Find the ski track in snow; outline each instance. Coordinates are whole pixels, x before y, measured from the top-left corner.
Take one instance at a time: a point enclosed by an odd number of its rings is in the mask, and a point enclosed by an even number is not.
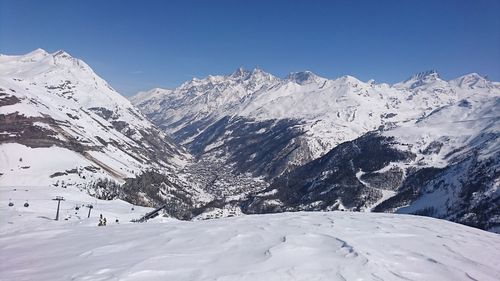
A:
[[[128,223],[129,219],[139,216],[151,209],[136,207],[135,214],[130,212],[131,205],[120,200],[104,201],[94,199],[76,190],[32,187],[21,190],[1,187],[0,210],[2,216],[0,238],[0,264],[1,280],[254,280],[487,280],[497,280],[500,275],[500,235],[441,220],[407,215],[339,212],[318,212],[244,216],[214,220],[189,222],[160,218],[141,224]],[[67,200],[62,202],[61,209],[66,210],[77,202],[93,201],[95,207],[89,220],[86,207],[79,219],[71,215],[68,220],[53,221],[56,203],[50,200],[54,194],[63,194]],[[108,218],[108,227],[96,227],[98,212]],[[30,196],[40,198],[31,202],[29,208],[22,207],[21,200]],[[7,208],[7,198],[12,198],[16,205]],[[68,217],[67,212],[61,211],[61,218]],[[120,218],[120,224],[114,223],[113,217]]]

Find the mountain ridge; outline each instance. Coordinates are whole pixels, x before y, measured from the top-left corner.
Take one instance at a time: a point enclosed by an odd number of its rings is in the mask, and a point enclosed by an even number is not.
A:
[[[192,79],[173,90],[156,89],[125,99],[83,62],[64,52],[47,53],[40,49],[24,56],[0,56],[0,138],[1,158],[0,185],[48,185],[58,187],[76,187],[96,197],[107,199],[120,198],[142,206],[167,205],[167,214],[180,219],[203,219],[265,212],[343,210],[411,213],[437,217],[493,231],[499,230],[499,165],[500,84],[473,73],[444,82],[433,70],[393,85],[371,81],[363,82],[350,75],[328,80],[309,72],[298,72],[287,78],[280,78],[259,69],[250,71],[239,69],[228,75],[209,76],[203,79]]]
[[[174,170],[182,167],[189,156],[183,149],[175,144],[151,123],[125,98],[119,94],[84,62],[70,56],[66,51],[58,51],[50,54],[40,48],[25,55],[15,56],[0,56],[0,115],[3,132],[0,141],[3,150],[1,185],[19,183],[19,174],[23,175],[23,184],[74,184],[86,189],[92,180],[109,179],[121,182],[148,169]],[[54,152],[54,159],[47,158],[45,165],[42,159],[34,159],[30,154],[45,157]],[[57,159],[59,154],[72,160],[64,164],[58,164]]]
[[[437,72],[432,70],[413,75],[410,79],[391,85],[372,81],[364,82],[348,75],[333,79],[319,78],[311,72],[300,72],[286,79],[260,80],[257,87],[248,88],[245,80],[234,81],[231,76],[197,79],[194,87],[188,82],[166,94],[166,99],[143,99],[143,103],[136,105],[150,118],[189,150],[198,160],[230,166],[236,174],[250,173],[252,177],[263,178],[268,185],[256,188],[239,201],[241,210],[245,213],[333,210],[396,212],[428,215],[455,221],[481,228],[494,230],[500,225],[498,209],[500,198],[497,194],[499,175],[495,172],[498,166],[500,118],[495,112],[499,111],[500,84],[471,73],[446,81],[441,79]],[[406,156],[380,162],[392,153]],[[219,202],[213,210],[224,209],[229,205]],[[248,73],[240,69],[240,75],[249,78]],[[187,95],[197,98],[183,100]],[[235,96],[245,98],[230,100]]]

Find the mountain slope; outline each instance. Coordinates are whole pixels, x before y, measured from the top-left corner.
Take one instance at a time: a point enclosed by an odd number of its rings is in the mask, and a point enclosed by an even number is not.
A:
[[[61,51],[51,54],[38,50],[23,56],[0,56],[0,162],[0,185],[77,186],[100,198],[119,198],[145,206],[167,203],[169,215],[184,219],[201,219],[250,213],[308,210],[350,210],[406,213],[429,215],[495,231],[499,225],[499,111],[500,85],[473,73],[446,82],[434,71],[422,73],[394,85],[366,83],[349,76],[329,80],[308,72],[292,73],[283,80],[257,69],[252,71],[240,69],[228,76],[211,76],[205,79],[194,79],[173,90],[154,89],[131,98],[156,123],[173,136],[173,140],[151,123],[127,100],[118,94],[83,62]],[[194,157],[185,152],[180,145],[185,145]]]
[[[151,169],[167,172],[183,167],[190,156],[174,143],[143,116],[130,102],[115,91],[86,64],[62,51],[51,54],[39,49],[28,54],[19,56],[0,55],[0,156],[1,168],[0,185],[77,185],[83,187],[102,178],[106,178],[121,182],[126,178],[135,176],[146,170]]]
[[[186,145],[188,149],[198,157],[210,157],[223,158],[256,176],[275,177],[287,170],[306,163],[321,156],[340,143],[352,140],[381,126],[415,120],[442,106],[448,105],[475,94],[485,95],[498,94],[498,85],[475,74],[467,75],[451,81],[443,81],[436,72],[432,71],[416,75],[404,82],[393,85],[362,82],[353,77],[347,76],[332,80],[319,77],[310,72],[292,73],[284,79],[277,78],[260,70],[247,71],[240,69],[228,76],[213,76],[203,79],[194,79],[173,90],[155,89],[148,93],[143,93],[131,99],[141,110],[168,133],[177,141]],[[284,144],[271,151],[266,152],[271,156],[259,162],[259,167],[247,169],[233,159],[253,159],[239,149],[226,148],[235,142],[239,142],[239,147],[251,143],[259,144],[272,136],[267,132],[282,130],[280,139]],[[287,163],[272,173],[266,171],[265,166],[274,166],[275,161]],[[272,128],[278,122],[288,122],[287,129]]]
[[[500,225],[500,173],[500,121],[500,97],[478,95],[441,108],[423,118],[395,127],[372,132],[352,141],[341,144],[320,158],[285,174],[273,182],[270,187],[255,195],[245,203],[244,211],[254,213],[299,210],[333,210],[338,209],[379,211],[418,214],[442,218],[497,232]]]
[[[127,221],[132,217],[137,217],[150,210],[139,208],[132,210],[126,202],[96,200],[70,189],[64,190],[65,201],[61,202],[61,210],[70,209],[68,220],[46,220],[54,216],[54,203],[48,195],[54,193],[54,189],[38,190],[28,187],[29,191],[0,188],[0,211],[5,217],[0,222],[0,268],[3,280],[151,280],[352,280],[360,278],[367,280],[496,280],[500,272],[500,240],[499,235],[441,220],[407,215],[340,212],[309,212],[246,216],[205,221],[188,222],[159,218],[140,224],[134,224]],[[25,196],[34,196],[37,191],[40,200],[32,201],[29,209],[21,206],[7,207],[6,197],[21,199]],[[90,218],[86,217],[87,209],[74,210],[74,206],[91,199],[95,207]],[[107,227],[97,227],[99,212],[109,219]]]
[[[263,74],[261,70],[245,71],[239,69],[234,74],[190,81],[173,90],[155,90],[152,94],[141,93],[138,106],[180,142],[184,143],[200,162],[230,166],[235,175],[249,173],[267,182],[269,186],[261,186],[243,194],[238,201],[243,212],[254,213],[305,210],[331,210],[340,209],[424,214],[456,221],[493,231],[499,226],[498,167],[500,83],[490,81],[474,73],[448,81],[443,80],[435,70],[414,75],[405,81],[392,85],[358,81],[355,77],[346,76],[332,80],[319,77],[310,72],[293,73],[283,79]],[[203,116],[190,115],[187,119],[183,113],[206,106]],[[257,89],[241,86],[248,85],[249,81],[260,81]],[[196,99],[177,99],[185,96],[196,96]],[[235,102],[240,95],[246,97],[239,103]],[[244,94],[232,90],[244,88]]]

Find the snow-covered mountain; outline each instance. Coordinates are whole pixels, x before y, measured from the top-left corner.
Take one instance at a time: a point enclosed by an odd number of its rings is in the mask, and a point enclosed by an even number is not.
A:
[[[63,51],[50,54],[39,49],[25,55],[15,56],[0,55],[0,186],[11,185],[17,186],[30,185],[77,185],[84,188],[103,178],[119,182],[148,170],[158,170],[166,173],[183,167],[190,156],[140,113],[129,101],[114,90],[86,64]]]
[[[331,81],[307,71],[292,73],[282,80],[259,69],[251,71],[239,69],[231,75],[194,79],[173,90],[155,89],[130,98],[156,125],[151,122],[129,101],[117,93],[86,64],[62,51],[51,54],[39,49],[22,56],[0,55],[0,248],[0,279],[11,280],[145,280],[253,280],[257,278],[268,280],[343,280],[361,278],[369,280],[495,280],[499,277],[499,235],[440,220],[408,215],[413,214],[436,217],[500,233],[500,84],[473,73],[446,82],[434,71],[423,72],[395,85],[362,82],[348,75]],[[193,221],[188,223],[161,216],[140,225],[131,224],[158,203],[165,206],[163,215]],[[109,220],[107,227],[96,227],[100,213]],[[262,215],[266,213],[285,211],[330,211]],[[349,211],[391,212],[396,214],[373,214]],[[60,206],[54,200],[55,195],[65,197]],[[241,216],[205,222],[207,218]],[[60,220],[54,220],[56,205]]]
[[[365,83],[351,76],[346,76],[332,80],[319,77],[311,72],[292,73],[283,80],[259,70],[247,71],[239,69],[228,76],[210,76],[204,79],[194,79],[173,90],[154,89],[131,98],[132,102],[175,139],[184,144],[197,156],[213,154],[227,158],[238,166],[244,165],[238,159],[253,163],[251,169],[242,167],[241,171],[249,171],[259,176],[277,176],[288,168],[306,163],[321,156],[340,143],[352,140],[383,125],[415,120],[428,114],[439,107],[451,104],[472,95],[498,95],[499,83],[491,82],[476,74],[471,74],[449,81],[441,80],[435,70],[415,75],[406,81],[395,85],[377,84],[371,81]],[[261,155],[242,151],[241,145],[261,144],[268,139],[279,140],[279,144],[271,151],[262,146],[267,159],[261,159]],[[274,161],[282,164],[280,168],[272,171],[264,166]],[[271,135],[267,133],[278,131],[282,133]]]
[[[156,89],[136,95],[129,101],[117,93],[86,64],[62,51],[50,54],[41,49],[22,56],[0,56],[0,186],[65,186],[75,185],[101,198],[119,198],[144,206],[167,204],[167,212],[172,216],[184,219],[202,219],[256,213],[307,210],[350,210],[423,214],[455,221],[495,231],[500,227],[499,160],[499,114],[500,84],[473,73],[448,81],[443,80],[435,71],[421,73],[394,85],[364,82],[349,76],[332,79],[322,78],[309,71],[292,73],[282,80],[259,69],[251,71],[240,69],[227,76],[210,76],[204,79],[193,79],[172,90]],[[133,104],[137,105],[147,118]]]
[[[367,211],[408,213],[432,216],[459,222],[481,228],[498,231],[500,224],[500,173],[500,125],[498,113],[500,108],[500,97],[474,96],[451,105],[442,107],[423,118],[397,126],[370,132],[354,140],[340,144],[325,155],[278,178],[266,189],[258,193],[246,202],[244,211],[254,213],[305,210],[330,210],[341,209]]]
[[[201,161],[215,162],[232,168],[234,174],[249,174],[263,179],[271,185],[266,188],[260,187],[240,198],[243,211],[249,213],[307,210],[332,210],[339,209],[415,213],[444,218],[487,229],[496,229],[500,223],[500,197],[498,192],[500,85],[474,73],[448,81],[443,80],[435,70],[419,73],[404,81],[393,85],[363,82],[349,75],[332,80],[319,77],[311,72],[292,73],[283,80],[259,70],[247,71],[239,69],[232,74],[191,80],[172,90],[156,89],[138,94],[131,100],[157,124],[186,146]]]

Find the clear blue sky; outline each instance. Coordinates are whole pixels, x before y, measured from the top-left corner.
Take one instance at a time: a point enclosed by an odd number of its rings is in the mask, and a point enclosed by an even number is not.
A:
[[[332,78],[348,74],[363,80],[373,78],[378,81],[393,83],[404,79],[416,72],[436,68],[446,80],[474,71],[488,76],[493,80],[500,81],[500,0],[441,1],[437,0],[353,1],[273,1],[269,0],[195,1],[8,1],[0,0],[0,54],[22,54],[37,48],[43,48],[50,52],[63,49],[74,56],[85,60],[100,75],[124,95],[131,95],[137,91],[159,86],[171,88],[193,77],[204,77],[210,74],[228,74],[238,67],[251,68],[257,67],[281,77],[292,71],[310,70],[324,77]]]

